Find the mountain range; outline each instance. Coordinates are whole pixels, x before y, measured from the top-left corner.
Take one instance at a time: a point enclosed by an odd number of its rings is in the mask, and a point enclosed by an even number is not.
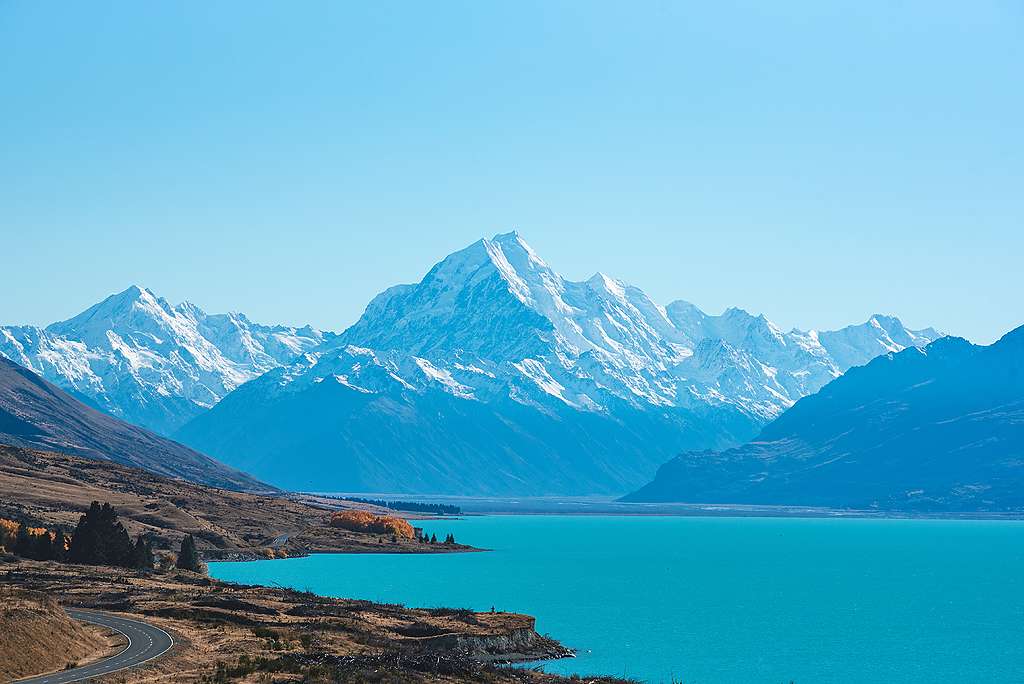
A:
[[[0,443],[19,447],[58,451],[103,461],[110,461],[146,469],[159,474],[234,490],[268,490],[272,488],[187,447],[89,407],[27,369],[0,357]]]
[[[654,481],[626,497],[625,501],[802,505],[843,508],[933,512],[942,511],[1019,512],[1024,509],[1024,325],[989,346],[976,346],[961,338],[946,337],[923,347],[887,354],[836,379],[814,395],[800,400],[747,444],[721,452],[693,451],[681,454],[661,467]]]
[[[44,327],[18,326],[0,327],[0,354],[44,377],[86,403],[119,418],[166,435],[209,408],[239,385],[289,361],[299,354],[330,339],[332,335],[307,327],[267,326],[254,323],[242,314],[207,314],[189,302],[174,306],[146,289],[134,286],[103,300],[73,318]]]
[[[909,331],[895,317],[875,315],[863,324],[829,332],[783,331],[766,319],[735,308],[715,317],[682,300],[661,307],[640,289],[599,273],[583,282],[568,281],[551,269],[517,233],[480,240],[440,261],[418,284],[393,286],[373,299],[355,325],[240,387],[173,433],[177,439],[275,484],[289,488],[348,491],[497,494],[571,494],[622,493],[649,481],[658,465],[682,449],[726,448],[746,441],[803,396],[811,394],[849,369],[878,355],[924,345],[942,336],[934,330]]]

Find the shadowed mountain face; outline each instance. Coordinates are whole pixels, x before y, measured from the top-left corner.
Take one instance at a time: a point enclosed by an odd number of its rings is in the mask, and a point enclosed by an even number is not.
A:
[[[545,263],[515,232],[477,242],[437,263],[418,284],[393,286],[373,299],[358,322],[335,339],[312,350],[297,361],[243,385],[174,434],[183,441],[273,483],[299,489],[478,494],[621,494],[651,479],[658,464],[681,449],[722,448],[743,442],[800,398],[815,391],[854,364],[912,345],[924,345],[940,335],[933,330],[909,331],[895,318],[875,315],[867,323],[831,333],[782,331],[765,318],[734,308],[714,317],[685,302],[659,306],[638,288],[599,273],[584,282],[567,281]]]
[[[801,400],[745,446],[719,452],[686,452],[661,467],[654,481],[624,499],[628,501],[665,501],[805,505],[903,511],[1018,511],[1024,509],[1024,330],[1021,326],[987,348],[956,338],[943,338],[922,349],[914,348],[879,358],[838,378],[814,395]]]
[[[138,467],[160,474],[229,489],[268,490],[268,486],[235,469],[225,466],[187,447],[88,407],[32,372],[0,356],[0,443],[16,446],[64,452],[99,460],[107,460]]]

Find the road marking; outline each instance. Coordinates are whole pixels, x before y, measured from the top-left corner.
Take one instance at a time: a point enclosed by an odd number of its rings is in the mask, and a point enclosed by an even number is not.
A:
[[[114,673],[126,669],[138,667],[165,654],[174,647],[175,641],[169,632],[155,625],[110,614],[78,609],[68,609],[69,616],[76,620],[105,627],[121,634],[128,640],[128,644],[124,649],[104,660],[88,665],[59,673],[52,673],[40,679],[30,677],[26,680],[38,684],[49,684],[53,682],[68,684]],[[142,656],[154,647],[155,642],[149,631],[154,630],[164,635],[167,640],[166,648],[141,661],[131,662],[132,658]],[[130,634],[135,634],[137,641],[135,654],[131,653],[133,642]],[[147,646],[140,648],[142,641],[141,637],[145,637]],[[66,679],[67,675],[75,678]]]

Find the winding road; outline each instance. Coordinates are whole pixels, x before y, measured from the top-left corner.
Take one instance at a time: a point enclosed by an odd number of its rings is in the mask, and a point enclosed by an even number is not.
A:
[[[118,653],[108,658],[80,667],[25,679],[18,680],[18,684],[65,684],[82,681],[135,667],[165,654],[173,645],[173,638],[164,630],[143,622],[100,612],[67,608],[66,613],[73,619],[105,627],[121,634],[127,639],[128,645]]]

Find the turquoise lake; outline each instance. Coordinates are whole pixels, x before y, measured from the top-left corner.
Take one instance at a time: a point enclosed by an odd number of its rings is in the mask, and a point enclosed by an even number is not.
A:
[[[493,551],[450,555],[323,555],[287,560],[210,564],[210,573],[219,579],[258,584],[280,584],[324,594],[427,607],[454,606],[522,612],[537,616],[537,629],[580,651],[578,657],[544,664],[548,672],[624,675],[644,681],[695,684],[768,684],[984,682],[1024,682],[1024,523],[1003,521],[557,516],[483,516],[421,523],[426,530]]]

